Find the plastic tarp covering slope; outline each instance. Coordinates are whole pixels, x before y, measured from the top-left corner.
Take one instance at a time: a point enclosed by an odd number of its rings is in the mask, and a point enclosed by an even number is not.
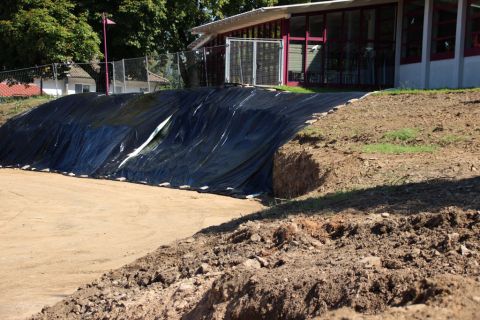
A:
[[[230,87],[164,91],[151,94],[130,94],[107,96],[89,93],[69,96],[50,102],[9,121],[0,128],[0,166],[28,166],[37,170],[45,169],[100,178],[120,179],[156,185],[168,183],[174,187],[187,186],[194,189],[217,193],[244,195],[271,192],[273,156],[277,149],[293,137],[315,113],[324,112],[351,99],[360,97],[362,93],[297,94],[256,89]]]

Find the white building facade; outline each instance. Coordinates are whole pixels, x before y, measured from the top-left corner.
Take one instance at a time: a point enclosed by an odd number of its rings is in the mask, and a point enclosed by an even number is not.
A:
[[[197,49],[203,47],[224,45],[227,38],[267,38],[282,39],[284,48],[283,71],[283,85],[353,87],[394,87],[427,89],[432,88],[480,87],[480,0],[335,0],[293,5],[262,8],[193,28],[192,33],[200,35],[190,48]]]

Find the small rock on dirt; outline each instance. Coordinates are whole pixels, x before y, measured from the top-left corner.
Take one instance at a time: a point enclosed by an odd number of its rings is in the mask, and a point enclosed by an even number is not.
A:
[[[257,234],[253,234],[250,238],[250,240],[254,242],[258,242],[261,241],[261,236]]]
[[[381,258],[379,257],[373,256],[369,256],[360,260],[360,264],[361,263],[367,268],[381,268],[382,266]]]
[[[198,269],[197,273],[202,274],[206,274],[212,271],[212,269],[210,265],[206,263],[202,263]]]
[[[245,267],[249,269],[257,269],[261,268],[261,263],[256,259],[247,259],[241,264]]]

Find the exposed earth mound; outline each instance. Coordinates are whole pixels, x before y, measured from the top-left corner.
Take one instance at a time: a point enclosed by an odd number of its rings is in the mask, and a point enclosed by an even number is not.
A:
[[[192,238],[160,248],[156,251],[79,289],[76,293],[51,308],[47,308],[34,319],[296,319],[313,318],[317,316],[339,319],[378,317],[384,319],[402,318],[476,319],[480,308],[480,196],[480,178],[473,178],[454,182],[436,181],[396,187],[371,189],[344,195],[289,203],[222,226],[210,228]]]
[[[301,319],[318,317],[324,319],[477,319],[480,312],[480,165],[480,92],[467,91],[458,93],[370,96],[328,115],[303,131],[279,152],[273,175],[283,179],[274,181],[278,197],[289,198],[304,194],[299,198],[221,226],[209,228],[191,238],[161,247],[154,252],[83,287],[54,306],[45,308],[33,319]]]

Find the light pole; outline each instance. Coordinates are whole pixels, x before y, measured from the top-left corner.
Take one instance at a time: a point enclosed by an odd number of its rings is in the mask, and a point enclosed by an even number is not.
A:
[[[107,42],[106,29],[106,25],[111,24],[115,24],[115,22],[111,20],[106,17],[106,13],[102,13],[103,34],[104,36],[104,46],[105,66],[106,74],[105,78],[106,94],[108,97],[109,93],[109,74],[108,61]]]

